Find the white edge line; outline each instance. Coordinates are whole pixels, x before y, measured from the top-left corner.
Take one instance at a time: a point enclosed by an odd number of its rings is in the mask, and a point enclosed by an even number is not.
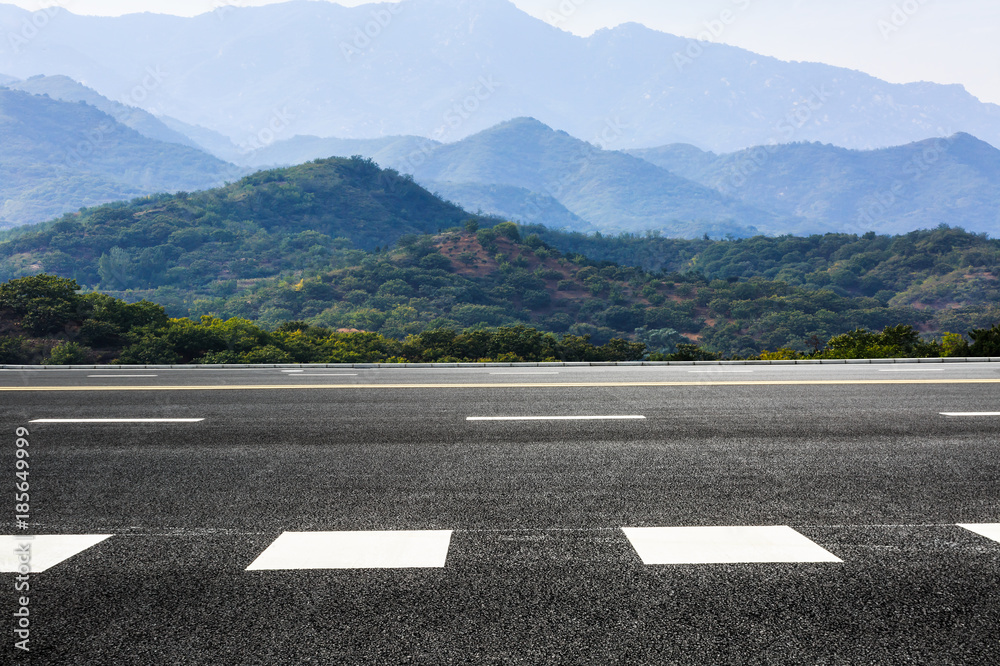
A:
[[[688,373],[715,374],[720,374],[743,373],[753,373],[753,370],[689,370]]]
[[[147,375],[143,374],[143,375],[114,374],[113,374],[106,375],[88,375],[87,378],[143,378],[158,377],[158,375],[152,375],[154,374]]]
[[[557,375],[561,373],[557,372],[491,372],[490,375],[501,376],[521,376],[544,375]]]
[[[646,416],[636,415],[625,415],[621,416],[551,416],[499,417],[467,417],[466,421],[561,421],[584,420],[645,420]]]
[[[978,413],[974,412],[942,412],[941,415],[951,417],[996,417],[1000,416],[1000,412],[982,412]]]
[[[192,423],[201,422],[205,420],[204,418],[184,418],[170,419],[148,418],[126,419],[116,419],[110,418],[108,419],[37,419],[29,421],[31,423]]]
[[[341,372],[335,372],[325,373],[317,372],[312,374],[300,375],[293,375],[296,377],[357,377],[359,373]]]

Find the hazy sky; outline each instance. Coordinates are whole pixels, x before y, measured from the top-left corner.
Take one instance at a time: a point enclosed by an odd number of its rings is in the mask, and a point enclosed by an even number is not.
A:
[[[1000,103],[1000,2],[992,0],[512,0],[522,10],[574,33],[586,35],[599,28],[634,21],[665,32],[727,43],[786,60],[811,60],[861,70],[892,82],[927,81],[962,84],[983,101]],[[57,4],[79,14],[115,15],[141,11],[193,15],[226,5],[241,6],[272,4],[277,0],[15,0],[11,3],[32,10]],[[352,6],[366,4],[364,0],[339,0],[339,4]]]

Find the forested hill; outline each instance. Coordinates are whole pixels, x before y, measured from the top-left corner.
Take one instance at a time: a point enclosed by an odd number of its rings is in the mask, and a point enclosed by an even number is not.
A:
[[[473,217],[393,171],[379,169],[370,159],[324,159],[292,168],[262,172],[215,190],[154,196],[82,211],[45,224],[0,233],[0,280],[44,272],[76,280],[87,289],[105,291],[133,302],[145,298],[166,306],[170,315],[245,317],[272,328],[294,319],[335,329],[359,329],[398,338],[442,327],[456,329],[527,325],[546,331],[586,336],[599,345],[620,336],[643,342],[653,351],[669,351],[686,339],[712,351],[745,356],[784,346],[807,352],[811,343],[856,329],[910,324],[926,335],[990,327],[1000,321],[1000,246],[996,240],[947,227],[899,236],[831,234],[804,238],[786,237],[720,241],[566,234]]]
[[[876,297],[895,304],[945,309],[978,305],[995,305],[1000,299],[1000,241],[947,226],[895,236],[836,234],[747,238],[722,241],[705,239],[694,240],[632,235],[607,236],[557,232],[533,225],[524,231],[538,234],[544,241],[564,251],[582,254],[593,260],[638,267],[653,272],[695,273],[705,278],[737,281],[763,277],[810,290],[828,290],[841,295]]]
[[[76,279],[82,284],[113,289],[148,288],[168,285],[194,291],[219,278],[257,278],[310,267],[328,267],[335,247],[353,247],[370,250],[394,243],[404,234],[424,234],[455,226],[470,217],[462,209],[442,201],[395,171],[383,171],[369,160],[356,158],[319,160],[292,168],[260,172],[221,188],[190,194],[158,195],[92,209],[45,224],[0,234],[0,278],[5,279],[42,270]]]

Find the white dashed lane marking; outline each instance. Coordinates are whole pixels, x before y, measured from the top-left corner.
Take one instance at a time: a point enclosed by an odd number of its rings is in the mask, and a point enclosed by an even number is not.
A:
[[[453,530],[428,530],[424,531],[352,531],[284,532],[247,566],[245,571],[379,569],[438,569],[446,566],[452,544]],[[617,528],[632,546],[644,565],[693,565],[815,563],[842,563],[841,559],[789,526],[696,527],[695,526],[665,527]],[[0,535],[0,573],[15,573],[28,564],[32,573],[41,573],[99,544],[114,535]],[[956,526],[995,542],[1000,549],[1000,523],[988,524],[960,524]],[[122,565],[126,561],[104,562],[95,554],[80,564],[89,567]],[[913,525],[849,526],[838,527],[890,528],[917,527]],[[924,528],[955,529],[955,524],[926,524]],[[143,536],[134,532],[116,537],[124,540]],[[497,530],[463,530],[468,535]],[[516,531],[546,533],[560,530],[515,530]],[[593,528],[595,532],[605,533],[609,528]],[[572,558],[581,554],[567,552],[565,557]]]
[[[663,527],[621,528],[645,565],[684,565],[756,563],[841,563],[841,560],[790,527],[776,526],[772,527]]]
[[[264,551],[246,570],[352,569],[382,569],[443,568],[446,562],[452,531],[372,531],[368,532],[285,532]]]
[[[0,573],[17,573],[22,565],[27,565],[32,573],[42,572],[108,539],[111,535],[41,535],[30,537],[11,535],[0,536]]]
[[[466,420],[472,422],[497,421],[574,421],[619,420],[645,420],[647,417],[640,415],[611,415],[609,416],[515,416],[493,417],[483,417],[469,416]]]
[[[689,370],[688,373],[699,374],[738,374],[742,373],[745,374],[749,374],[755,372],[752,370]]]
[[[950,417],[1000,417],[1000,412],[941,412],[942,415]]]
[[[958,526],[987,538],[1000,543],[1000,524],[961,524]]]
[[[54,418],[50,419],[39,419],[31,420],[30,423],[56,424],[61,423],[98,424],[117,424],[140,423],[195,423],[204,421],[204,418],[95,418],[87,419]]]
[[[296,377],[351,377],[358,376],[358,373],[308,373],[304,370],[283,370],[282,372],[288,375],[293,375]]]

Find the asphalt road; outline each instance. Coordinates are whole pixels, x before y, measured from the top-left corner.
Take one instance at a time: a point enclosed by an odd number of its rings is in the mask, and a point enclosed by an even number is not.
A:
[[[1000,664],[1000,543],[960,526],[1000,524],[1000,368],[1000,364],[909,366],[372,369],[146,370],[0,371],[0,480],[9,490],[16,481],[15,428],[30,431],[31,525],[24,535],[114,535],[30,577],[31,655],[15,650],[16,573],[5,573],[0,603],[7,617],[1,663],[117,664]],[[444,567],[246,570],[286,532],[379,532],[446,531],[451,535]],[[622,527],[787,526],[838,561],[646,565]],[[101,423],[36,422],[41,419],[137,419],[202,419],[194,422]],[[9,491],[5,532],[14,535],[15,500]],[[585,417],[592,420],[473,420],[468,418]]]

